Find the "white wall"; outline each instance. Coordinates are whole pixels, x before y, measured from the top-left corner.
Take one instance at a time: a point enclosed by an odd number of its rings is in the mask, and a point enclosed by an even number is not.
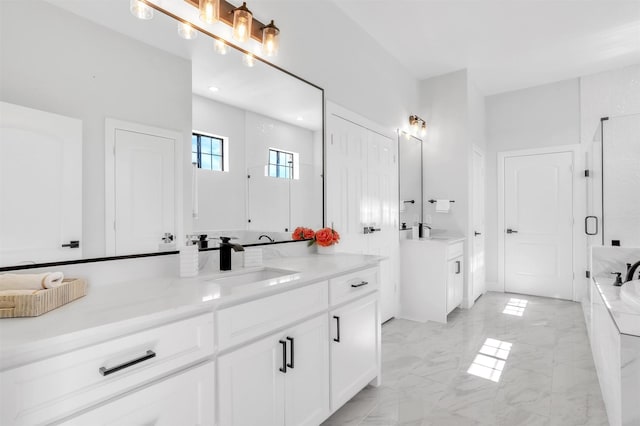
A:
[[[419,116],[426,120],[428,128],[423,147],[424,216],[425,222],[429,223],[428,216],[431,216],[433,229],[466,235],[468,224],[469,191],[468,184],[469,169],[468,164],[470,142],[469,129],[467,71],[463,70],[421,81],[419,93],[420,99]],[[427,203],[427,199],[446,199],[455,200],[449,213],[435,213],[435,205]]]
[[[220,172],[208,170],[198,170],[198,191],[199,217],[193,221],[193,231],[204,231],[222,229],[245,229],[247,224],[246,207],[246,193],[247,181],[246,160],[245,111],[201,96],[193,95],[193,130],[229,138],[228,145],[228,151],[229,171]]]
[[[0,100],[81,119],[83,123],[83,235],[82,244],[84,257],[105,256],[105,191],[104,118],[109,117],[184,132],[186,141],[190,140],[185,130],[191,127],[191,68],[189,62],[130,39],[43,2],[25,2],[2,2],[0,49],[0,61],[2,68],[0,75]],[[28,15],[28,25],[24,25]]]
[[[580,91],[578,78],[491,96],[486,98],[486,218],[486,260],[488,289],[497,289],[498,271],[498,238],[502,236],[502,230],[497,229],[498,206],[497,189],[497,152],[575,144],[580,142]]]

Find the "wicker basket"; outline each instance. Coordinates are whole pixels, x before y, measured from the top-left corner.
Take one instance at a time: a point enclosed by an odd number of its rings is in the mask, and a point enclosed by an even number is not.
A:
[[[80,279],[64,279],[63,284],[58,287],[41,291],[36,294],[30,295],[8,295],[4,296],[0,295],[0,318],[33,317],[41,315],[81,297],[86,294],[86,284],[84,280]]]

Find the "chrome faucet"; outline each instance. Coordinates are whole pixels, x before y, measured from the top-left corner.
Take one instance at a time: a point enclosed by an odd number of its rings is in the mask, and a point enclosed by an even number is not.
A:
[[[237,252],[240,251],[244,251],[244,247],[239,244],[233,244],[229,242],[232,239],[229,237],[220,237],[221,241],[222,241],[219,246],[220,250],[220,271],[227,271],[231,270],[232,260],[231,251],[232,249]]]
[[[263,237],[267,238],[271,243],[275,242],[274,239],[273,239],[267,235],[265,234],[263,234],[258,237],[258,240],[262,240]]]
[[[625,279],[625,282],[631,281],[633,280],[633,276],[638,268],[640,267],[640,261],[637,262],[633,264],[627,263],[627,271]]]

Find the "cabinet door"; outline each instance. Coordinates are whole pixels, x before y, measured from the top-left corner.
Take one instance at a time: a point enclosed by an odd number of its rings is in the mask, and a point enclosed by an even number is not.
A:
[[[139,390],[70,419],[62,424],[83,426],[90,425],[149,425],[160,426],[189,425],[214,426],[215,422],[215,400],[214,396],[215,382],[214,378],[215,370],[213,360],[205,364]]]
[[[331,375],[331,407],[333,411],[343,405],[372,380],[378,375],[378,336],[377,327],[378,309],[377,294],[355,301],[330,313]]]
[[[447,314],[461,304],[463,297],[463,257],[458,257],[447,262]]]
[[[219,426],[253,426],[257,425],[272,426],[284,424],[284,373],[279,370],[283,364],[283,351],[279,336],[271,336],[222,356],[218,357]]]
[[[314,426],[319,424],[329,415],[329,352],[328,325],[325,314],[314,319],[307,321],[287,332],[285,338],[288,342],[288,361],[290,366],[285,376],[286,398],[286,426]]]

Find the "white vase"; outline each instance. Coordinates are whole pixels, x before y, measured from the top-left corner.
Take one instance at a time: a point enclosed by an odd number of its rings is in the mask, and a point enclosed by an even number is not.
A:
[[[318,254],[335,254],[335,245],[327,246],[321,246],[317,244],[316,245]]]

